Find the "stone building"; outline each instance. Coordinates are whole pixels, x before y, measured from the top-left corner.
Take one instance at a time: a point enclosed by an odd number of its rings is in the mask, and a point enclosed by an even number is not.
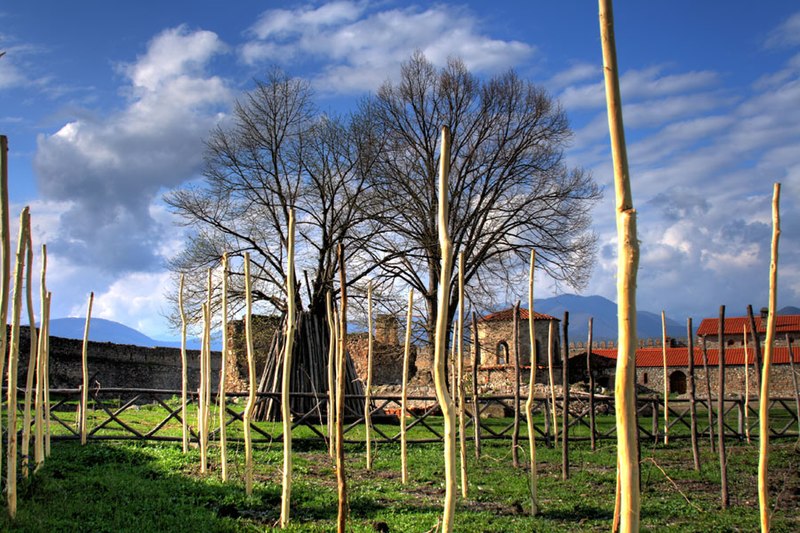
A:
[[[724,322],[723,339],[727,347],[743,347],[744,330],[747,330],[748,342],[752,342],[753,336],[749,317],[743,316],[741,317],[726,317]],[[776,315],[776,329],[775,346],[787,346],[787,335],[790,342],[794,345],[800,341],[800,315]],[[718,347],[719,331],[719,318],[705,318],[697,329],[697,337],[700,342],[705,341],[707,347]],[[761,315],[753,317],[761,346],[765,343],[768,309],[762,309]]]

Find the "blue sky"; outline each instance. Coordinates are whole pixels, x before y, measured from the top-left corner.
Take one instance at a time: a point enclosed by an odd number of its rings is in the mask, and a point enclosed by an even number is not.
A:
[[[607,193],[593,213],[600,246],[594,274],[585,294],[615,295],[615,235],[612,185],[596,4],[592,2],[302,2],[111,2],[95,0],[71,3],[44,1],[6,3],[0,10],[0,92],[0,132],[9,136],[11,213],[31,205],[35,244],[49,244],[49,287],[53,292],[53,317],[82,315],[89,290],[96,293],[95,315],[124,323],[154,337],[173,337],[163,316],[169,282],[163,263],[181,248],[183,235],[160,200],[165,191],[199,177],[204,135],[228,114],[235,99],[272,65],[312,81],[321,108],[345,111],[385,80],[398,76],[399,64],[420,48],[438,65],[455,54],[480,76],[511,69],[548,89],[566,108],[576,135],[566,153],[570,162],[589,169]],[[758,308],[767,303],[772,183],[783,183],[779,306],[800,304],[800,212],[800,7],[795,1],[617,2],[614,9],[634,201],[638,211],[642,257],[639,275],[639,307],[654,311],[665,309],[671,318],[714,316],[720,303],[728,306],[728,315],[742,314],[748,302]],[[554,286],[539,283],[541,297],[553,295]]]

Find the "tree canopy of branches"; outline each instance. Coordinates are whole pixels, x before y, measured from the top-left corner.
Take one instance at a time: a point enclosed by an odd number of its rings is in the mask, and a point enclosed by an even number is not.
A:
[[[436,320],[437,284],[440,267],[436,219],[437,198],[438,138],[442,125],[451,128],[450,208],[449,227],[455,255],[465,252],[464,278],[474,296],[480,290],[493,291],[513,283],[515,272],[525,271],[524,264],[532,247],[537,248],[538,266],[556,280],[580,289],[588,279],[596,247],[596,237],[590,230],[590,209],[601,193],[588,172],[565,165],[563,150],[571,135],[565,112],[541,89],[510,71],[483,81],[471,74],[462,61],[454,59],[438,70],[419,52],[403,65],[398,83],[386,82],[378,92],[363,103],[362,110],[384,143],[369,181],[375,220],[385,229],[372,243],[376,252],[392,259],[382,264],[382,277],[401,281],[420,292],[426,300],[426,326],[430,340]],[[449,294],[451,314],[456,308],[456,293]]]
[[[332,280],[339,267],[335,249],[340,241],[348,251],[349,283],[356,284],[379,263],[365,244],[374,225],[368,219],[364,192],[380,144],[371,137],[374,129],[366,126],[358,116],[349,120],[318,114],[312,100],[312,91],[306,82],[274,71],[236,104],[231,122],[214,130],[208,138],[205,158],[204,183],[173,190],[165,196],[165,201],[194,232],[185,249],[171,264],[172,271],[196,275],[209,267],[215,267],[226,250],[231,257],[251,256],[254,300],[265,302],[278,311],[285,310],[288,296],[307,303],[307,310],[324,318],[326,290],[334,290]],[[296,265],[307,287],[290,296],[285,294],[285,256],[289,209],[295,207],[297,215]],[[241,273],[232,272],[231,300],[242,302],[244,298]],[[202,300],[203,283],[195,283],[185,296],[189,302]]]

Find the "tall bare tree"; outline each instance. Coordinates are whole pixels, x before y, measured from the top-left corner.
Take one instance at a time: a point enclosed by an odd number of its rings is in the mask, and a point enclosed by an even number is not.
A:
[[[597,240],[589,229],[589,210],[601,193],[589,173],[566,165],[562,151],[572,134],[564,111],[545,91],[510,71],[482,81],[469,72],[462,60],[453,59],[439,70],[418,51],[402,67],[399,82],[386,82],[375,95],[363,101],[362,111],[377,131],[372,137],[385,140],[371,179],[371,196],[381,208],[375,211],[376,221],[387,230],[372,242],[379,254],[395,258],[382,264],[382,275],[389,279],[398,279],[422,293],[427,307],[426,325],[429,341],[434,331],[440,261],[437,237],[437,140],[441,126],[448,126],[452,134],[449,192],[451,204],[448,223],[455,253],[465,252],[465,282],[475,289],[483,288],[487,294],[510,284],[516,274],[523,276],[529,250],[536,246],[540,266],[553,278],[578,288],[586,283]],[[450,315],[457,306],[457,291],[450,290]]]

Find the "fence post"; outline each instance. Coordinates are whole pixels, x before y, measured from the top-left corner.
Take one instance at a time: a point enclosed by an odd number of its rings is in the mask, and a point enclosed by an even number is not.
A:
[[[654,441],[657,445],[659,438],[659,402],[656,398],[655,400],[650,400],[652,417],[652,424],[651,428]]]
[[[744,403],[743,396],[740,392],[738,398],[736,402],[737,408],[737,437],[740,441],[744,440],[744,411],[743,407]]]

